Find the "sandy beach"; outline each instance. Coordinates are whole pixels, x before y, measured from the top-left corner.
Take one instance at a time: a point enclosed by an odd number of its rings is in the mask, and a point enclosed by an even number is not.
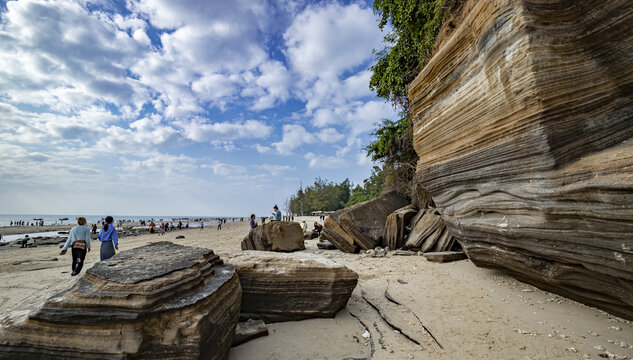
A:
[[[633,326],[630,322],[517,281],[501,272],[477,268],[468,260],[445,264],[430,263],[420,256],[389,256],[375,259],[362,254],[346,254],[336,250],[329,251],[316,248],[317,239],[306,242],[307,251],[325,256],[345,265],[359,274],[359,282],[346,308],[340,311],[334,319],[321,319],[269,324],[270,335],[233,348],[229,359],[322,359],[371,358],[383,359],[599,359],[598,354],[606,351],[622,356],[633,357],[633,348],[623,346],[633,343]],[[0,311],[12,310],[24,302],[38,301],[77,280],[70,276],[71,255],[60,256],[57,246],[41,246],[27,249],[8,247],[0,249]],[[211,227],[168,232],[165,236],[150,234],[120,239],[120,249],[124,250],[156,241],[166,240],[185,245],[211,248],[221,256],[240,251],[240,241],[249,229],[247,221],[224,224],[221,231]],[[432,351],[414,343],[401,334],[394,331],[362,297],[362,290],[370,296],[382,296],[386,289],[393,298],[410,309],[412,313],[392,314],[393,322],[403,324],[420,320],[441,345],[443,350]],[[86,269],[99,260],[98,245],[96,241],[86,259]],[[317,218],[298,218],[312,224]],[[372,336],[368,339],[362,337],[367,329]],[[185,239],[174,239],[183,234]]]

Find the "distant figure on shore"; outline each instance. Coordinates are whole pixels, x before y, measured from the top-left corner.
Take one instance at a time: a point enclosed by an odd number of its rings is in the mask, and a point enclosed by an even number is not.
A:
[[[2,241],[2,235],[0,232],[0,241]]]
[[[30,239],[28,233],[22,240],[21,246],[22,244],[21,248],[27,248],[28,242]]]
[[[95,224],[93,224],[92,229],[92,234],[97,234],[97,225]]]
[[[115,227],[113,224],[113,217],[108,215],[105,219],[104,224],[98,235],[98,240],[101,241],[100,252],[100,257],[101,261],[106,260],[110,258],[116,254],[115,250],[118,250],[118,239]]]
[[[201,221],[200,224],[200,230],[203,230],[204,228],[204,222]]]
[[[151,220],[150,225],[149,232],[151,233],[155,233],[155,228],[156,224],[152,221]]]
[[[301,225],[302,227],[303,232],[306,232],[307,230],[307,226],[308,228],[306,221],[304,220]]]
[[[223,222],[223,220],[221,219],[218,220],[217,230],[221,230]]]
[[[250,228],[249,233],[250,233],[258,226],[257,223],[256,219],[255,214],[251,214],[250,219]]]
[[[282,219],[281,211],[279,210],[277,205],[274,205],[273,209],[275,210],[271,213],[274,215],[274,221],[281,221]]]
[[[77,226],[75,226],[70,230],[68,238],[61,251],[60,250],[60,255],[65,255],[69,246],[73,249],[71,251],[73,260],[71,265],[72,271],[71,276],[75,276],[79,274],[82,268],[87,252],[90,252],[91,248],[90,239],[90,229],[86,224],[87,222],[85,217],[77,217]]]
[[[262,223],[263,226],[265,223],[266,217],[262,217],[261,219]]]

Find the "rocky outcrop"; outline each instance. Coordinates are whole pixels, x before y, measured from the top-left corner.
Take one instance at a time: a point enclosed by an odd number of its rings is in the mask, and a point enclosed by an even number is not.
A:
[[[418,212],[417,208],[411,204],[395,211],[388,216],[386,220],[386,224],[384,230],[384,238],[385,246],[391,249],[400,249],[404,244],[404,237],[408,234],[407,227]]]
[[[49,298],[37,308],[30,311],[15,311],[0,318],[0,359],[190,359],[225,359],[228,353],[239,316],[241,291],[235,267],[224,264],[212,250],[178,245],[168,242],[159,242],[120,252],[108,260],[97,263],[72,287]]]
[[[477,265],[502,269],[525,281],[628,318],[633,318],[633,137],[633,7],[625,0],[517,0],[477,1],[471,0],[461,7],[463,13],[450,17],[459,21],[445,24],[433,56],[408,89],[411,113],[414,124],[414,146],[419,157],[417,179],[430,193],[450,232],[461,243],[470,259]]]
[[[231,255],[227,262],[237,267],[242,290],[241,319],[261,319],[267,322],[291,321],[312,318],[333,318],[340,309],[346,306],[348,300],[358,281],[358,275],[353,271],[327,258],[305,252],[284,254],[280,253],[248,251]]]
[[[407,205],[409,201],[395,191],[383,193],[380,197],[339,210],[329,216],[325,220],[323,233],[325,237],[329,241],[342,251],[352,253],[358,251],[358,247],[367,250],[372,249],[378,245],[382,245],[385,225],[387,217],[393,212]]]
[[[419,250],[423,252],[442,252],[450,250],[453,246],[455,242],[454,238],[447,229],[440,215],[436,209],[430,208],[419,213],[411,224],[412,228],[406,242],[406,248],[411,249]]]
[[[278,221],[273,221],[257,227],[243,239],[241,246],[242,250],[252,250],[269,251],[288,252],[300,250],[305,250],[304,235],[300,225],[296,222]]]

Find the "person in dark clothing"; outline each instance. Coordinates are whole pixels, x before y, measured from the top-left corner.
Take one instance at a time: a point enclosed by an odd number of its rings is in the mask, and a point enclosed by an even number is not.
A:
[[[91,248],[90,237],[90,230],[86,223],[85,217],[77,217],[77,225],[70,230],[68,239],[60,252],[60,256],[66,254],[69,245],[72,249],[72,256],[73,260],[72,265],[72,271],[71,276],[75,276],[79,274],[82,269],[87,252],[89,252]]]

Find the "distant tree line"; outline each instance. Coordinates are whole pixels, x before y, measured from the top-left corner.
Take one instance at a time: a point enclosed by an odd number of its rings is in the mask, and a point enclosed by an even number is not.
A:
[[[349,200],[352,188],[352,183],[347,179],[340,183],[336,183],[319,178],[316,178],[313,184],[304,188],[300,187],[297,191],[295,195],[291,196],[290,201],[290,212],[298,214],[305,214],[314,211],[334,211],[343,208]]]

